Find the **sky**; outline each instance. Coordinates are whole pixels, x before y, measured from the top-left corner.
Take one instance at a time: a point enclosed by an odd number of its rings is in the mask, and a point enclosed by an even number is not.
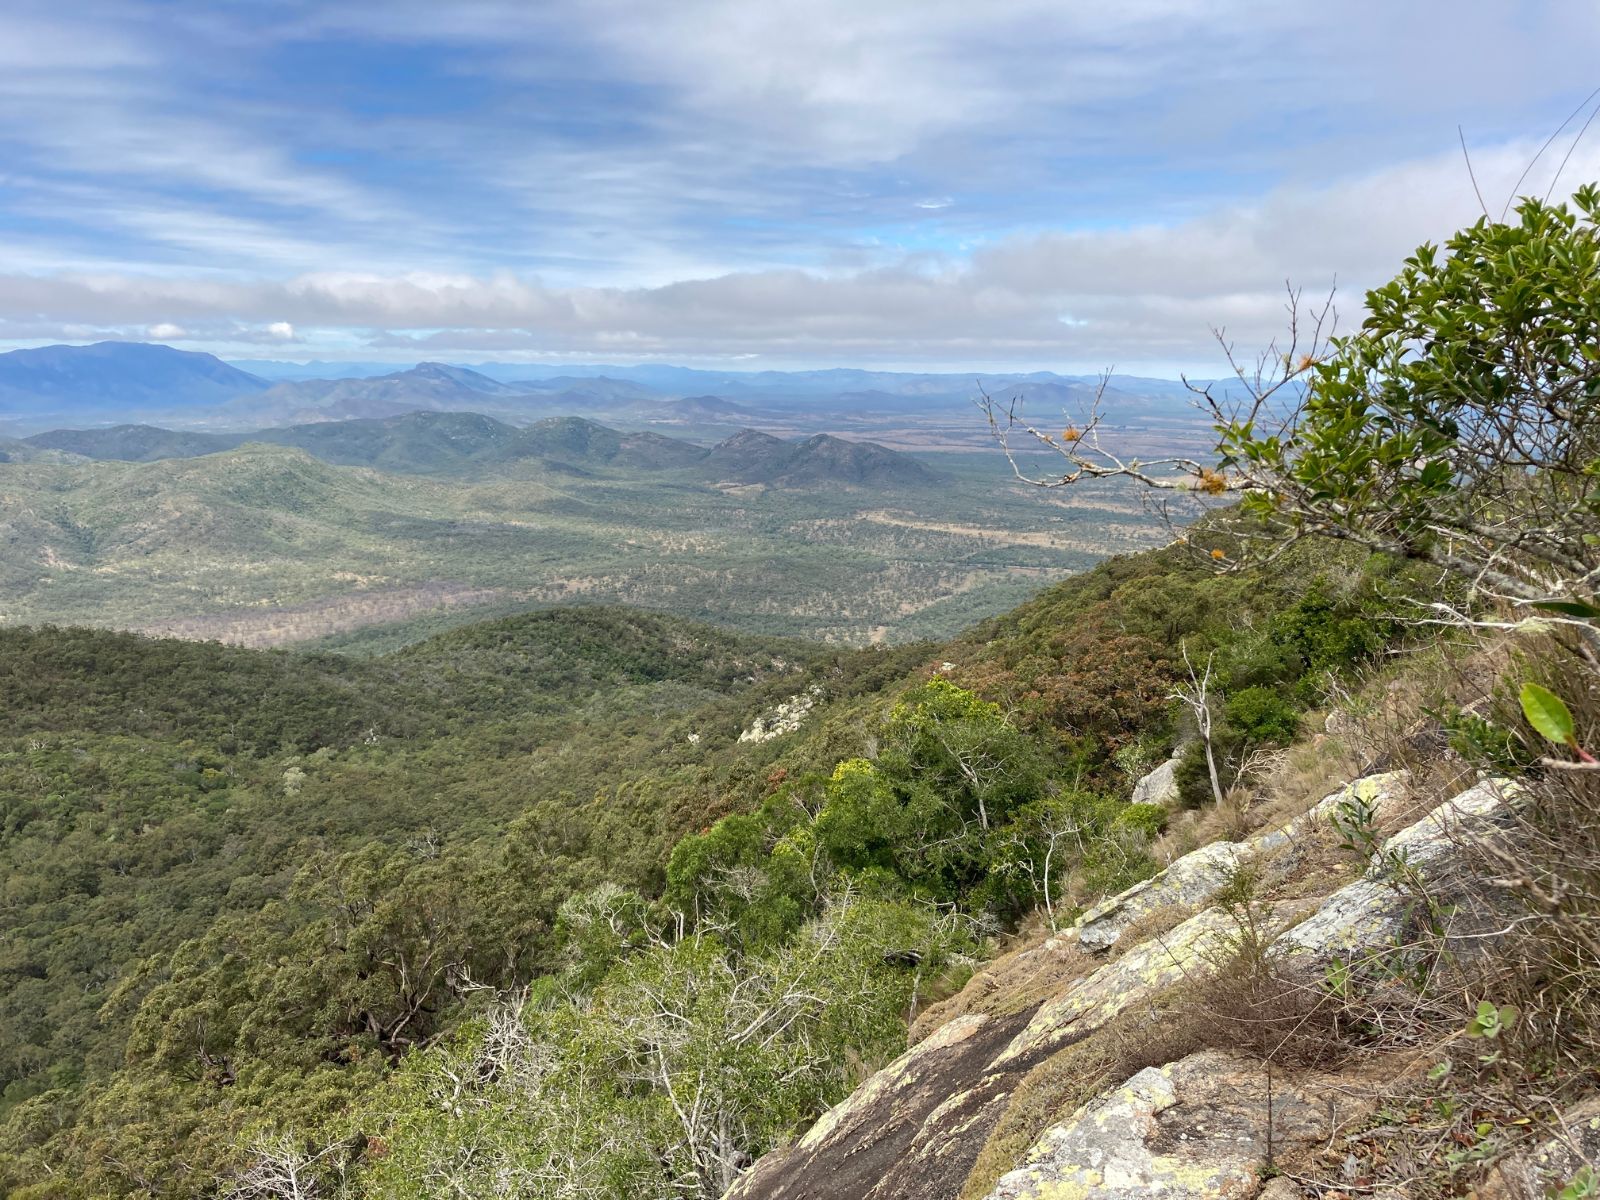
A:
[[[738,367],[850,366],[1219,373],[1222,340],[1251,353],[1284,329],[1287,287],[1337,299],[1342,328],[1359,322],[1362,291],[1394,275],[1406,254],[1522,194],[1561,194],[1600,175],[1600,121],[1567,157],[1600,77],[1600,7],[1591,0],[985,0],[348,0],[342,1],[0,0],[0,349],[60,341],[153,340],[235,358],[676,363]]]

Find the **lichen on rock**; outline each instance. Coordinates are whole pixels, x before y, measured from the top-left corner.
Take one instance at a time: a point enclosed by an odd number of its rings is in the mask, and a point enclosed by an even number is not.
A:
[[[1260,1060],[1208,1049],[1163,1067],[1143,1069],[1045,1132],[1018,1168],[1000,1178],[987,1200],[1139,1200],[1158,1195],[1173,1200],[1245,1200],[1256,1195],[1268,1166],[1270,1148],[1291,1146],[1326,1137],[1336,1111],[1310,1082],[1279,1079],[1269,1093]]]

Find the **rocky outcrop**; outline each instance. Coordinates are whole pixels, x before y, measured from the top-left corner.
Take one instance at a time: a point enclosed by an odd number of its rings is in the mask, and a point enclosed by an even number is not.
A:
[[[987,1200],[1144,1200],[1155,1195],[1171,1200],[1246,1200],[1257,1195],[1275,1153],[1325,1139],[1353,1106],[1346,1092],[1312,1076],[1276,1080],[1269,1091],[1260,1061],[1217,1051],[1203,1051],[1166,1066],[1142,1070],[1044,1133],[1021,1166],[1001,1178]]]
[[[1088,909],[1075,924],[1074,933],[1084,950],[1102,951],[1114,945],[1127,929],[1159,910],[1176,905],[1192,907],[1208,903],[1240,867],[1292,851],[1297,842],[1338,813],[1342,807],[1359,801],[1377,820],[1403,803],[1408,796],[1409,772],[1399,771],[1363,778],[1327,796],[1285,828],[1270,831],[1243,843],[1217,842],[1184,856],[1155,876]]]
[[[1241,846],[1221,841],[1184,856],[1156,876],[1089,909],[1074,926],[1073,932],[1082,948],[1092,951],[1105,950],[1115,944],[1129,927],[1160,909],[1176,905],[1191,906],[1207,902],[1222,888],[1241,862]]]
[[[991,1111],[1003,1095],[987,1066],[1016,1033],[1026,1017],[998,1018],[984,1014],[968,1014],[952,1020],[862,1084],[852,1096],[823,1116],[793,1148],[766,1156],[727,1193],[726,1200],[822,1200],[834,1197],[871,1197],[875,1200],[916,1200],[937,1195],[954,1197],[984,1137],[962,1138],[961,1131],[977,1124],[986,1132],[995,1114]],[[936,1176],[950,1186],[938,1191],[924,1191],[925,1181]]]
[[[1178,800],[1179,792],[1176,776],[1176,770],[1179,760],[1175,757],[1168,760],[1138,780],[1132,792],[1131,802],[1138,804],[1169,804]]]
[[[1147,1001],[1180,980],[1205,971],[1209,958],[1224,951],[1234,926],[1226,914],[1213,907],[1195,915],[1168,932],[1151,938],[1038,1007],[1027,1026],[1015,1037],[996,1061],[1002,1065],[1019,1061],[1034,1061],[1070,1041],[1086,1036],[1128,1008]]]
[[[1383,842],[1373,853],[1365,875],[1328,896],[1314,915],[1285,934],[1281,944],[1286,953],[1303,953],[1322,959],[1351,958],[1390,948],[1403,941],[1412,923],[1426,920],[1438,924],[1454,951],[1467,951],[1497,908],[1492,895],[1461,850],[1473,839],[1490,833],[1517,793],[1514,784],[1490,779],[1440,805],[1419,820]]]
[[[765,1157],[731,1189],[725,1200],[977,1200],[1058,1200],[1144,1196],[1253,1198],[1260,1194],[1270,1149],[1324,1139],[1363,1090],[1308,1074],[1277,1079],[1268,1115],[1261,1063],[1243,1054],[1205,1050],[1135,1073],[1071,1111],[1048,1112],[998,1161],[987,1145],[1032,1076],[1097,1036],[1114,1037],[1159,1010],[1162,999],[1213,974],[1238,947],[1239,925],[1212,899],[1242,863],[1258,864],[1265,879],[1294,869],[1303,848],[1342,806],[1356,805],[1379,828],[1412,803],[1404,772],[1365,778],[1325,798],[1295,821],[1245,842],[1214,844],[1179,859],[1160,875],[1095,907],[1073,928],[1022,954],[1075,966],[1071,978],[1048,975],[1051,991],[1010,1009],[984,994],[984,1011],[966,1011],[944,1023],[825,1116],[793,1147]],[[1260,902],[1261,925],[1279,932],[1272,952],[1287,963],[1305,962],[1318,972],[1333,957],[1396,944],[1417,914],[1407,889],[1428,889],[1445,921],[1473,921],[1486,889],[1461,847],[1493,826],[1516,794],[1503,782],[1486,780],[1384,840],[1359,877],[1324,896]],[[1107,957],[1085,954],[1116,945],[1153,913],[1171,905],[1194,914]],[[984,1180],[972,1174],[981,1154],[987,1154]],[[968,988],[993,988],[982,972]]]

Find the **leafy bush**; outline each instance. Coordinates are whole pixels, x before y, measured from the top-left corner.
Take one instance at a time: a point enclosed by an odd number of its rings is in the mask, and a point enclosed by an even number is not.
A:
[[[1298,732],[1300,715],[1296,707],[1270,688],[1257,686],[1246,688],[1227,697],[1224,706],[1224,715],[1231,741],[1238,738],[1251,745],[1288,743]]]
[[[1165,805],[1141,803],[1136,804],[1130,803],[1121,809],[1115,819],[1115,824],[1120,827],[1137,831],[1152,840],[1165,831],[1170,815]]]

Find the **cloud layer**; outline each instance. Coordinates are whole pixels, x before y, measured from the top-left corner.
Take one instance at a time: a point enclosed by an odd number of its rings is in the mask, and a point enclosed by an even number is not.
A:
[[[1131,0],[1115,7],[1040,0],[751,3],[747,0],[377,3],[159,7],[128,0],[60,8],[18,0],[0,47],[0,342],[143,336],[214,349],[267,345],[308,356],[504,355],[972,365],[1191,367],[1214,363],[1213,326],[1250,345],[1281,328],[1286,280],[1317,294],[1339,282],[1346,312],[1420,240],[1441,238],[1479,211],[1455,135],[1464,126],[1484,199],[1497,209],[1544,139],[1584,96],[1600,34],[1597,10],[1561,2],[1281,5],[1255,1]],[[1600,175],[1600,155],[1582,144],[1556,188]],[[1565,142],[1536,162],[1521,191],[1549,188]]]

